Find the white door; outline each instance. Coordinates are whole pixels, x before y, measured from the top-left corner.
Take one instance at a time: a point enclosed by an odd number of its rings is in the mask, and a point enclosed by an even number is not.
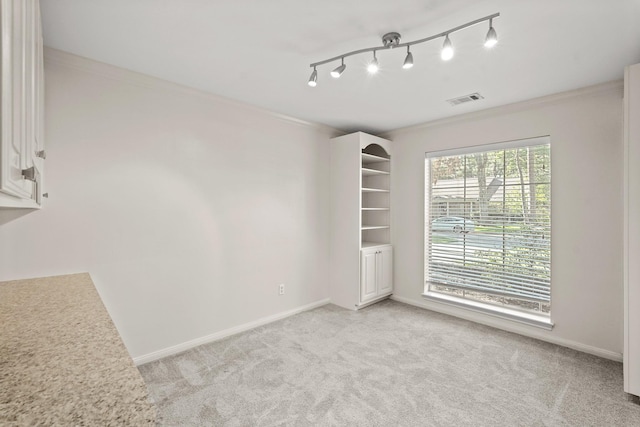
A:
[[[361,267],[360,302],[362,303],[371,300],[377,296],[377,288],[376,284],[377,280],[377,275],[376,260],[378,255],[377,250],[363,250],[361,253]]]
[[[379,250],[377,260],[379,274],[378,277],[378,295],[385,295],[391,293],[393,288],[392,277],[392,247],[388,246]]]

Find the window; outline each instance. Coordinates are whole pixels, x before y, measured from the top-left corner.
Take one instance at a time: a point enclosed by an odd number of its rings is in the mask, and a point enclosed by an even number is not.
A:
[[[551,243],[550,224],[551,203],[550,180],[550,143],[548,137],[539,138],[426,154],[426,196],[425,295],[490,311],[516,313],[516,317],[527,313],[548,318],[551,306],[550,276]]]

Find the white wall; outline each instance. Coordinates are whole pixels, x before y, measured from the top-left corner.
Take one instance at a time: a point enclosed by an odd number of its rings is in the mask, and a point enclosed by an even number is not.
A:
[[[136,357],[328,298],[328,186],[329,138],[337,134],[334,130],[305,123],[50,49],[46,56],[46,122],[47,152],[45,189],[50,195],[41,211],[0,211],[0,281],[89,271],[132,356]],[[277,284],[286,284],[286,295],[278,297]]]
[[[132,356],[139,357],[328,298],[329,139],[337,132],[49,49],[47,53],[47,152],[45,190],[51,194],[41,211],[0,210],[0,281],[89,271]],[[622,84],[615,83],[463,116],[389,133],[394,145],[392,190],[395,296],[404,301],[618,359],[622,351],[622,217]],[[550,134],[552,145],[552,319],[557,326],[550,332],[423,301],[424,152]],[[286,295],[277,296],[277,283],[286,283]]]
[[[394,296],[404,301],[522,333],[615,359],[620,359],[623,347],[622,225],[623,221],[623,202],[622,83],[616,82],[504,107],[411,128],[391,132],[387,135],[394,143],[392,194],[394,242]],[[427,301],[422,298],[424,266],[424,164],[425,152],[541,136],[551,135],[552,172],[552,320],[556,325],[551,332]]]

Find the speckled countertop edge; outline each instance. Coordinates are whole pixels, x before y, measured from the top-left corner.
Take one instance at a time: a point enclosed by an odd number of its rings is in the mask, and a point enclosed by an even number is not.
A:
[[[125,347],[88,274],[81,274],[4,282],[0,282],[0,425],[155,425],[156,412],[149,400],[146,386]]]

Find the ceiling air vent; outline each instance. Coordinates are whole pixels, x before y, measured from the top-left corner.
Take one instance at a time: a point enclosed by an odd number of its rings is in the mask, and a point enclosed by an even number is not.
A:
[[[484,97],[478,93],[471,93],[473,94],[466,95],[459,97],[447,100],[452,106],[454,106],[474,101],[478,101],[479,100],[484,99]]]

